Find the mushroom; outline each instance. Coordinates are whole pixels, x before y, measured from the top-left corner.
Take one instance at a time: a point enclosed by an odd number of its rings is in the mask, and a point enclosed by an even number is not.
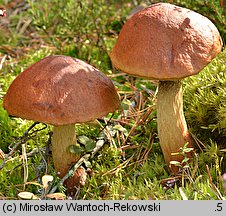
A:
[[[10,86],[4,98],[3,107],[7,110],[8,114],[26,119],[53,125],[52,151],[54,164],[56,170],[61,178],[67,173],[69,168],[79,159],[79,154],[72,154],[70,151],[71,146],[77,146],[75,130],[75,123],[79,123],[88,122],[104,116],[110,112],[115,111],[119,106],[119,98],[115,88],[111,80],[104,74],[97,69],[81,60],[67,56],[59,55],[54,56],[48,56],[34,64],[17,76]],[[68,191],[72,191],[74,186],[79,186],[83,179],[79,179],[85,171],[80,168],[74,176],[66,181],[66,186]]]
[[[178,152],[187,142],[189,147],[194,148],[187,126],[183,111],[183,103],[181,81],[183,78],[197,74],[222,50],[222,41],[219,32],[213,23],[207,18],[193,11],[167,3],[157,3],[143,9],[135,14],[125,23],[113,48],[110,54],[111,60],[114,67],[129,74],[159,81],[157,100],[157,116],[158,132],[161,148],[163,152],[166,163],[170,166],[170,161],[175,161],[182,162],[183,158],[182,155],[172,155],[172,153]],[[172,166],[170,172],[177,173],[178,169]],[[193,154],[186,155],[191,158]]]

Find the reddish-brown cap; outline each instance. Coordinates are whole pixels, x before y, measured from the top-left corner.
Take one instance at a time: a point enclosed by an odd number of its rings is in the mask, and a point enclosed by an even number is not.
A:
[[[222,41],[219,32],[213,23],[205,17],[191,10],[166,3],[157,3],[142,10],[133,15],[124,25],[120,33],[117,41],[110,55],[113,65],[117,68],[127,73],[138,76],[161,80],[174,80],[179,79],[196,74],[206,66],[222,49]]]
[[[19,75],[13,82],[9,88],[4,98],[3,105],[10,115],[32,120],[51,124],[57,126],[90,121],[102,117],[110,112],[112,112],[119,107],[119,98],[115,88],[111,80],[101,72],[92,66],[78,59],[72,58],[73,57],[58,55],[60,56],[49,56],[32,65]]]

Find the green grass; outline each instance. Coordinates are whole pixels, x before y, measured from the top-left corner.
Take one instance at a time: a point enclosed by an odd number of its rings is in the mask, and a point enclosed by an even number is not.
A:
[[[103,139],[105,143],[102,149],[98,151],[96,155],[82,164],[88,173],[88,179],[86,185],[81,188],[75,198],[80,199],[163,199],[180,200],[184,198],[182,190],[187,199],[198,200],[220,199],[225,195],[221,175],[226,172],[225,147],[226,125],[226,76],[226,54],[225,50],[198,75],[185,79],[183,83],[185,114],[190,129],[197,144],[197,153],[189,167],[183,170],[183,175],[175,177],[170,175],[165,164],[159,143],[156,122],[156,102],[155,97],[156,85],[150,81],[125,75],[115,74],[110,62],[109,53],[112,48],[129,12],[135,7],[133,1],[95,1],[83,0],[76,4],[71,0],[65,5],[65,1],[46,1],[41,3],[37,1],[28,1],[19,8],[17,13],[13,13],[16,9],[9,6],[7,22],[0,22],[0,57],[6,57],[0,72],[0,148],[6,154],[10,153],[13,147],[18,146],[0,171],[0,199],[18,199],[18,193],[22,191],[32,192],[41,198],[44,192],[42,185],[42,176],[48,174],[54,177],[51,188],[56,187],[56,192],[65,193],[65,188],[61,186],[53,166],[50,143],[52,127],[39,124],[32,129],[29,136],[23,135],[33,122],[9,117],[2,106],[2,100],[10,84],[18,74],[30,65],[50,54],[59,54],[68,55],[82,59],[100,69],[112,79],[120,95],[122,106],[111,118],[111,114],[100,121],[103,126],[108,122],[107,129],[111,136],[97,125],[78,125],[76,129],[78,136],[84,135],[95,142],[99,139]],[[224,41],[225,41],[225,13],[215,1],[190,1],[174,0],[177,4],[193,9],[207,16],[218,26]],[[26,154],[22,153],[22,143],[26,148]],[[28,179],[25,178],[26,165],[28,169]],[[9,3],[12,1],[0,1],[0,4]],[[26,155],[28,156],[27,162],[21,158]],[[0,167],[4,161],[0,159]]]

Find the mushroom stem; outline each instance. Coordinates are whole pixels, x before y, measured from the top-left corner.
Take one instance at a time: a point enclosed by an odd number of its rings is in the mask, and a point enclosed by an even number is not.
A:
[[[54,126],[53,131],[52,148],[52,152],[54,165],[59,177],[62,178],[66,175],[69,170],[69,168],[73,165],[80,159],[80,155],[72,153],[69,151],[71,145],[76,145],[77,143],[76,135],[75,130],[75,124],[70,124],[68,125],[58,126]],[[74,175],[65,181],[64,184],[67,189],[68,194],[74,195],[80,186],[85,184],[86,178],[86,173],[84,169],[85,168],[79,167],[74,174]]]
[[[77,143],[75,129],[75,124],[69,124],[71,125],[58,126],[54,126],[53,131],[52,148],[52,152],[54,164],[56,170],[59,174],[58,175],[61,179],[68,171],[68,170],[73,164],[74,163],[79,160],[79,155],[73,154],[69,151],[69,147],[73,144],[74,145]]]
[[[163,152],[165,160],[168,166],[170,165],[170,161],[177,161],[181,162],[183,159],[183,155],[172,155],[172,153],[179,152],[180,148],[184,146],[187,142],[190,149],[194,147],[189,133],[183,111],[183,94],[182,90],[181,81],[159,81],[158,95],[157,110],[157,115],[158,133],[160,141],[161,148]],[[171,172],[176,173],[178,172],[178,168],[174,166],[171,166]],[[186,157],[191,157],[192,153],[190,152]]]

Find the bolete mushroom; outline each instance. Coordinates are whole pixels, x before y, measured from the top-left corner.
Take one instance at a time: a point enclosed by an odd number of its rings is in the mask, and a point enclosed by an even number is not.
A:
[[[111,80],[104,74],[97,69],[81,60],[67,56],[59,55],[54,56],[48,56],[34,64],[17,76],[10,86],[4,98],[3,107],[7,110],[8,114],[26,119],[53,125],[52,153],[55,168],[61,179],[68,171],[69,167],[79,159],[79,154],[72,154],[69,146],[77,144],[75,130],[75,123],[79,123],[88,122],[104,116],[110,112],[114,112],[119,106],[119,98],[115,88]],[[69,191],[72,191],[74,186],[78,187],[82,170],[80,168],[74,176],[66,181],[66,186]]]
[[[181,147],[188,143],[188,147],[194,147],[188,130],[183,111],[183,103],[181,83],[181,79],[194,75],[201,71],[222,49],[222,41],[219,32],[213,23],[207,18],[193,11],[167,3],[156,3],[138,12],[128,19],[121,31],[114,47],[110,54],[111,60],[113,65],[120,70],[130,74],[159,81],[157,100],[157,113],[158,135],[166,163],[169,165],[171,161],[177,161],[181,162],[183,157],[180,155],[172,155],[172,153],[178,152]],[[178,168],[174,168],[171,172],[177,172]]]

